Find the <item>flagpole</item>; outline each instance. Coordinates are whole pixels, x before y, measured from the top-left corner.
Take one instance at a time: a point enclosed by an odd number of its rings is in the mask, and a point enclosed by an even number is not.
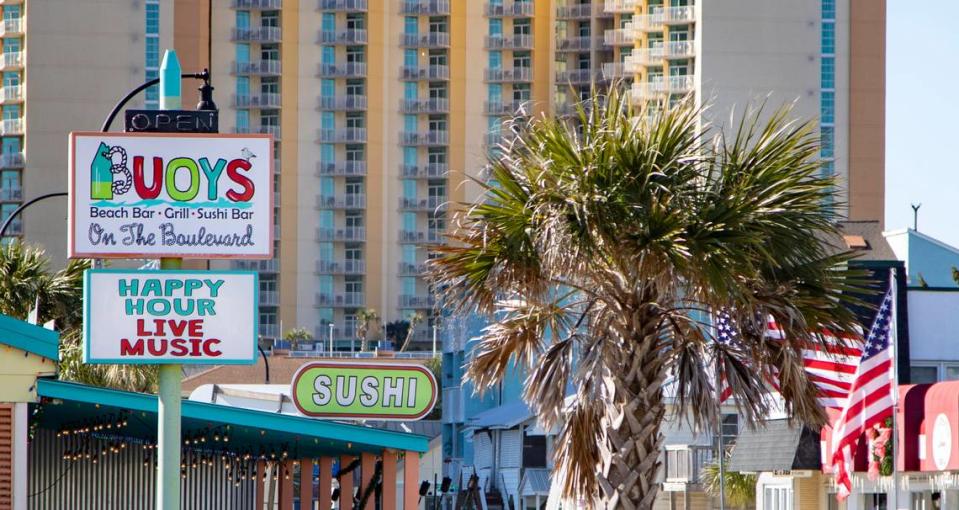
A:
[[[899,510],[899,480],[897,467],[898,455],[898,429],[897,425],[899,396],[898,349],[898,309],[897,305],[898,297],[896,277],[896,268],[890,268],[890,275],[891,310],[890,337],[890,349],[892,349],[893,371],[892,394],[893,405],[892,422],[892,458],[893,500],[893,510]]]
[[[722,423],[722,414],[721,377],[719,362],[719,357],[718,352],[715,358],[716,396],[717,406],[716,430],[718,441],[718,459],[719,481],[720,493],[719,510],[725,510],[725,465],[724,467],[725,455],[723,442]]]

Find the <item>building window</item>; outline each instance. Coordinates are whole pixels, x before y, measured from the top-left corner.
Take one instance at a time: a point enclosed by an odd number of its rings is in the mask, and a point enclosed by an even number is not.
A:
[[[821,140],[821,157],[826,158],[830,158],[834,157],[834,128],[823,126],[820,128]]]
[[[835,118],[834,112],[835,110],[835,93],[831,91],[823,91],[821,94],[821,124],[834,124]]]
[[[835,54],[835,23],[823,23],[821,36],[822,54],[827,55],[831,55]]]
[[[279,11],[266,11],[262,13],[260,27],[280,27],[279,16],[280,18]]]
[[[868,493],[863,495],[864,506],[864,510],[887,510],[887,495],[884,493]]]
[[[835,20],[836,16],[836,5],[835,0],[822,0],[822,20]]]
[[[790,487],[781,486],[779,487],[770,487],[768,486],[764,488],[763,496],[763,510],[792,510],[792,491]]]

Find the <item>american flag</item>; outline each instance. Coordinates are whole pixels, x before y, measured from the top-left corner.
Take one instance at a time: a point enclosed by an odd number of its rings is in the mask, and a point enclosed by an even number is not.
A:
[[[839,335],[828,331],[820,331],[819,335],[822,341],[822,345],[808,345],[801,350],[807,377],[819,390],[819,403],[824,407],[841,408],[849,391],[862,352],[859,346],[861,342],[859,338]],[[717,317],[715,325],[717,342],[736,347],[739,341],[738,332],[735,322],[728,313],[722,312]],[[781,340],[785,337],[783,330],[778,326],[773,318],[769,317],[767,321],[765,336],[770,339]],[[720,373],[719,397],[722,403],[732,396],[732,388],[728,385],[724,375]],[[773,373],[767,378],[769,383],[774,389],[778,390],[777,374]]]
[[[853,465],[853,457],[858,438],[868,429],[892,416],[895,398],[894,394],[895,384],[893,333],[893,288],[889,289],[883,300],[866,340],[860,363],[855,373],[849,393],[839,417],[833,425],[831,450],[833,454],[833,465],[838,487],[837,497],[841,500],[848,496],[851,490],[850,471]]]

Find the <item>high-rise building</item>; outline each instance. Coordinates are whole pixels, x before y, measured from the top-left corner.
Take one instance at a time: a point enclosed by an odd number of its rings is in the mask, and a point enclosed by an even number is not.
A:
[[[93,3],[64,0],[3,0],[0,36],[2,43],[0,103],[2,122],[0,129],[0,221],[4,220],[25,201],[47,194],[67,191],[68,133],[75,130],[98,130],[114,106],[125,94],[157,73],[160,48],[172,46],[172,10],[158,0],[131,2],[127,0],[106,0]],[[66,247],[66,199],[50,198],[30,206],[12,222],[4,240],[23,235],[28,242],[44,246],[56,266],[64,263]],[[157,107],[156,89],[152,89],[129,103],[130,107]]]

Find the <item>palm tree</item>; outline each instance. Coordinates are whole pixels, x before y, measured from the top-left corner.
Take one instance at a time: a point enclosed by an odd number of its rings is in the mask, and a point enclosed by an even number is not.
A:
[[[405,352],[409,345],[414,335],[416,326],[424,321],[424,315],[420,312],[414,312],[409,318],[409,326],[406,333],[404,341],[400,349],[400,352]]]
[[[313,340],[313,335],[305,328],[299,327],[288,330],[284,335],[283,339],[291,343],[291,347],[295,350],[304,342],[308,342]]]
[[[378,325],[380,318],[375,309],[359,309],[356,314],[357,322],[356,334],[361,343],[360,351],[365,352],[369,350],[369,337],[376,334],[379,329]]]
[[[704,487],[707,493],[716,498],[722,497],[721,493],[725,494],[725,502],[733,507],[740,508],[753,508],[755,501],[757,477],[753,475],[730,471],[726,469],[722,471],[722,478],[723,482],[721,491],[719,462],[717,458],[703,466],[702,473]],[[728,466],[731,456],[726,453],[726,465]]]
[[[805,423],[822,424],[825,418],[802,368],[800,346],[825,342],[812,331],[854,332],[855,316],[843,304],[856,302],[850,291],[865,291],[864,275],[846,268],[850,255],[824,241],[839,238],[836,223],[839,204],[833,179],[822,175],[814,124],[789,122],[786,108],[760,123],[757,111],[744,116],[729,137],[709,137],[711,128],[700,125],[702,111],[687,104],[636,112],[615,88],[607,97],[593,97],[573,121],[537,117],[516,130],[516,141],[489,156],[490,176],[480,202],[467,205],[439,258],[430,261],[430,277],[454,313],[484,313],[490,321],[470,359],[467,375],[479,389],[500,383],[513,361],[528,369],[524,397],[547,429],[559,423],[554,480],[562,485],[566,497],[609,508],[651,509],[657,493],[668,385],[678,416],[690,416],[696,430],[712,427],[716,418],[713,358],[725,372],[746,423],[754,426],[766,412],[764,374],[777,369],[786,409]],[[706,317],[724,308],[738,325],[741,341],[731,346],[716,343]],[[787,339],[776,343],[763,337],[767,314],[784,328]],[[563,404],[570,381],[576,394],[570,405]]]

